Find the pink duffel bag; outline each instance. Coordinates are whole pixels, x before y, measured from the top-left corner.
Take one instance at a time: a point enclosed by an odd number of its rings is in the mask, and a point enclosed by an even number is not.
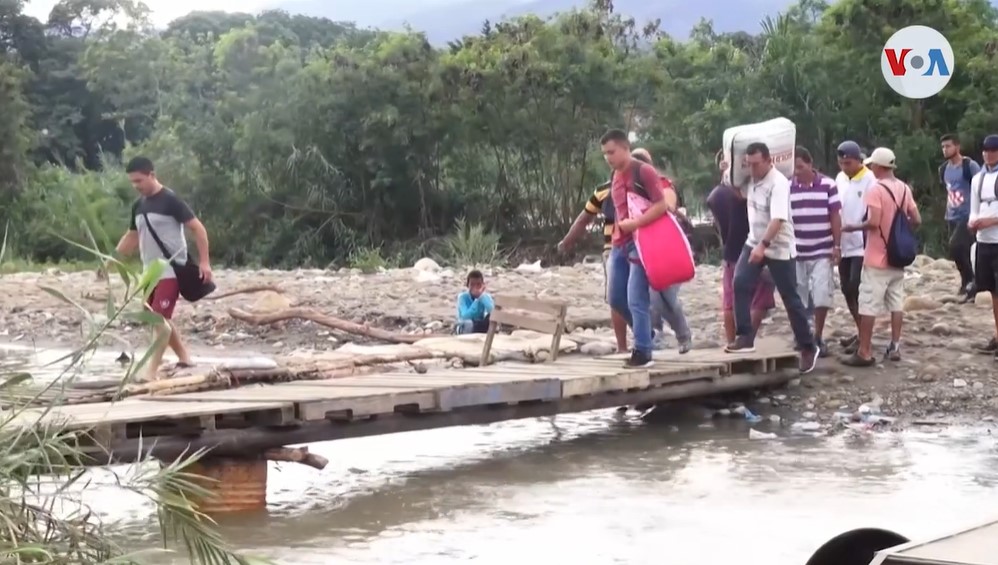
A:
[[[691,246],[681,226],[672,213],[668,213],[644,227],[638,228],[633,235],[639,258],[645,270],[650,287],[656,291],[661,291],[671,286],[687,282],[695,277],[695,263]],[[627,198],[629,217],[636,218],[642,215],[651,205],[649,201],[634,192],[628,191]]]

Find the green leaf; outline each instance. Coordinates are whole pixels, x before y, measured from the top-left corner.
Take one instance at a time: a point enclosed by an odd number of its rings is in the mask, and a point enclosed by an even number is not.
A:
[[[32,374],[25,372],[18,372],[4,375],[0,378],[0,389],[4,389],[11,388],[25,382],[32,380]]]
[[[128,312],[122,315],[125,319],[147,326],[155,326],[163,323],[165,319],[162,315],[159,314],[146,309],[140,311]]]
[[[90,325],[94,325],[95,323],[93,316],[89,311],[80,304],[70,298],[61,291],[55,288],[43,285],[39,285],[39,288],[45,292],[77,308],[80,312],[84,314],[85,318]]]

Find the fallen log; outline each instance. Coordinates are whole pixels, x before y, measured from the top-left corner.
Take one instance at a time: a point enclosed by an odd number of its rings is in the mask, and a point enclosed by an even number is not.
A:
[[[227,311],[232,318],[255,325],[268,325],[292,319],[305,319],[330,328],[357,335],[361,335],[375,339],[392,343],[411,344],[429,337],[443,337],[443,335],[412,335],[402,334],[337,318],[306,308],[290,308],[269,313],[253,314],[233,307]]]
[[[145,395],[158,396],[232,388],[245,385],[308,380],[319,380],[369,374],[385,369],[385,365],[445,357],[441,352],[416,349],[387,355],[364,355],[338,360],[316,361],[271,369],[240,369],[216,368],[204,374],[131,383],[121,387],[113,386],[90,394],[66,399],[65,404],[80,404],[118,400],[128,397]]]
[[[310,453],[308,447],[300,447],[296,448],[280,447],[266,450],[263,454],[264,458],[271,461],[293,462],[309,466],[319,470],[324,469],[329,463],[328,459],[316,454]]]
[[[202,300],[217,300],[239,294],[243,294],[261,292],[270,291],[278,293],[283,293],[279,286],[271,285],[252,285],[254,286],[245,287],[240,289],[236,289],[217,294],[213,294],[206,297]]]

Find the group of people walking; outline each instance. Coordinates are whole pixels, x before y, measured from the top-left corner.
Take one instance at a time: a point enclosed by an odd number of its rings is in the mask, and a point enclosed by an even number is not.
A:
[[[732,186],[722,151],[715,158],[722,178],[706,201],[721,237],[723,254],[722,307],[727,352],[753,352],[760,324],[775,305],[774,292],[780,293],[800,356],[800,372],[809,373],[830,351],[824,337],[827,316],[835,301],[836,270],[841,294],[856,326],[853,334],[839,341],[845,365],[868,368],[878,361],[871,348],[875,318],[890,314],[891,335],[882,358],[900,361],[904,295],[904,267],[914,260],[915,230],[923,222],[911,186],[895,177],[896,157],[891,149],[879,146],[867,156],[856,141],[843,141],[836,150],[839,171],[834,178],[817,171],[810,151],[798,145],[790,179],[779,171],[765,142],[749,144],[742,164],[751,174],[743,186]],[[568,251],[598,215],[604,217],[605,298],[610,307],[618,351],[627,351],[627,327],[635,336],[627,367],[651,365],[653,349],[660,345],[665,322],[671,326],[684,353],[691,349],[692,336],[682,308],[678,285],[659,292],[650,288],[633,240],[634,232],[668,213],[679,214],[676,191],[671,181],[655,169],[646,150],[632,149],[626,132],[611,129],[600,140],[604,156],[612,171],[612,179],[597,188],[558,247]],[[947,219],[951,232],[951,256],[961,276],[960,294],[972,297],[979,291],[995,292],[998,270],[998,134],[986,137],[983,144],[984,168],[960,154],[957,136],[947,135],[941,141],[945,162],[940,168],[940,179],[947,187]],[[630,217],[626,201],[628,191],[634,191],[636,182],[652,204],[640,217]],[[993,338],[979,349],[991,353],[998,353],[998,339]],[[975,270],[970,250],[975,238],[977,246]],[[996,332],[998,337],[998,301],[994,301]]]

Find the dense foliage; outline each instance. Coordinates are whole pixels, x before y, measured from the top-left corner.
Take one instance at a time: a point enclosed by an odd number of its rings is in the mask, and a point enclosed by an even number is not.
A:
[[[125,226],[131,193],[116,163],[138,152],[153,158],[164,181],[185,195],[210,229],[215,259],[231,264],[320,265],[371,256],[402,259],[455,247],[444,240],[462,219],[502,238],[504,247],[540,239],[566,227],[606,171],[595,141],[607,127],[630,127],[677,180],[688,202],[695,205],[714,182],[712,160],[725,127],[783,115],[798,123],[799,141],[812,149],[821,165],[834,170],[834,145],[845,138],[894,148],[930,219],[928,243],[938,244],[944,196],[935,178],[940,134],[959,131],[973,157],[980,139],[996,127],[991,95],[998,89],[993,60],[998,21],[987,0],[842,0],[829,7],[818,0],[803,0],[778,18],[763,20],[759,34],[717,34],[703,21],[685,43],[635,25],[604,1],[546,22],[532,17],[484,25],[481,33],[437,51],[418,33],[381,33],[323,19],[269,12],[258,15],[195,12],[156,32],[148,25],[144,7],[129,0],[61,0],[45,23],[22,15],[22,0],[0,0],[0,205],[10,221],[12,252],[35,261],[70,259],[77,253],[52,231],[73,237],[80,206],[90,206],[111,233]],[[903,99],[887,87],[878,68],[882,44],[893,31],[915,22],[936,27],[950,39],[958,61],[952,82],[940,95],[922,102]]]

